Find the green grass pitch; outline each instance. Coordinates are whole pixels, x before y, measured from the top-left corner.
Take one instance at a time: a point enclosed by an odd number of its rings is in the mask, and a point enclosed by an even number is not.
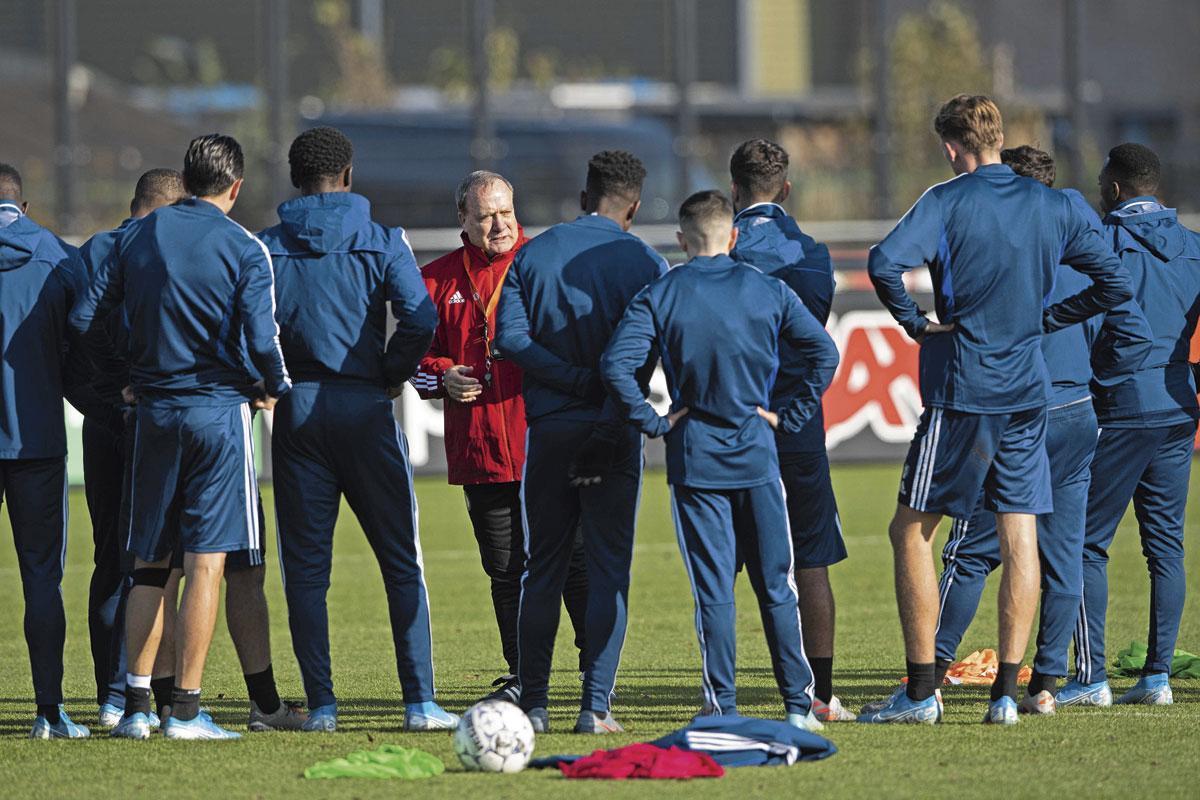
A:
[[[733,771],[721,780],[673,783],[568,782],[556,773],[528,771],[512,777],[461,773],[448,736],[400,733],[402,711],[380,577],[354,518],[345,508],[339,523],[330,604],[335,683],[341,700],[338,734],[250,734],[236,743],[126,742],[111,740],[102,732],[87,742],[46,742],[25,740],[33,717],[18,572],[11,546],[0,546],[4,591],[0,598],[0,793],[7,797],[389,797],[418,792],[422,798],[773,796],[857,797],[1195,796],[1200,775],[1200,682],[1176,681],[1174,707],[1066,711],[1051,719],[1025,720],[1012,730],[981,726],[986,694],[981,688],[947,689],[947,723],[935,728],[840,725],[826,726],[841,752],[822,763]],[[651,738],[685,724],[697,709],[699,676],[691,597],[676,546],[662,473],[647,474],[634,566],[630,627],[619,680],[616,713],[630,733],[605,739],[559,733],[538,737],[538,753],[584,752]],[[834,477],[851,558],[833,570],[839,610],[835,689],[852,709],[886,694],[904,670],[885,527],[894,503],[898,466],[836,468]],[[432,478],[419,480],[422,534],[431,600],[440,701],[459,712],[502,670],[490,600],[459,490]],[[90,726],[96,720],[86,628],[86,598],[92,546],[82,492],[71,492],[71,538],[65,592],[69,621],[66,692],[73,718]],[[386,742],[422,747],[446,761],[447,774],[418,784],[367,780],[305,781],[301,770],[311,763]],[[1149,583],[1130,513],[1119,531],[1111,565],[1110,649],[1144,637]],[[752,595],[742,580],[739,606],[741,710],[767,718],[782,715]],[[221,621],[207,669],[204,701],[219,722],[244,731],[247,700],[232,646]],[[289,639],[274,551],[268,563],[275,667],[284,697],[302,699]],[[565,617],[552,687],[552,725],[559,731],[571,729],[579,687]],[[1188,558],[1190,590],[1179,644],[1200,651],[1200,559],[1194,546]],[[995,644],[995,586],[993,582],[960,654]],[[1200,510],[1193,501],[1187,538],[1193,543]],[[1117,693],[1133,681],[1117,679]]]

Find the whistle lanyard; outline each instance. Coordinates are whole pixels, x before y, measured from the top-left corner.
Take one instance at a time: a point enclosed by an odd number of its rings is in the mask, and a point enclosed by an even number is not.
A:
[[[464,273],[471,290],[472,301],[474,305],[482,315],[482,336],[485,349],[485,370],[484,379],[486,383],[490,385],[492,378],[491,370],[495,359],[489,320],[497,308],[504,281],[511,264],[507,265],[498,277],[495,287],[485,306],[481,295],[470,273],[470,259],[467,249],[464,247],[462,258]]]

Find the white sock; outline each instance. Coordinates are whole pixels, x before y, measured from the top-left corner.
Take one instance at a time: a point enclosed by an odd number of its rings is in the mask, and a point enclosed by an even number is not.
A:
[[[137,675],[130,673],[126,673],[126,680],[129,687],[149,690],[151,686],[151,675]]]

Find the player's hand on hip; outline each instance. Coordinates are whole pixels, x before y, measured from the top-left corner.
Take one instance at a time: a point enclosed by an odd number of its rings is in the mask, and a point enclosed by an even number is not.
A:
[[[482,394],[483,388],[479,380],[470,376],[474,368],[463,365],[455,365],[446,370],[443,376],[443,381],[448,397],[458,402],[467,403],[474,401]]]
[[[252,400],[251,407],[257,410],[272,411],[275,407],[278,401],[278,398],[270,395],[266,395]]]
[[[930,321],[918,336],[914,337],[916,343],[920,344],[924,342],[928,336],[939,334],[950,333],[956,330],[956,326],[954,323],[944,324]]]
[[[779,418],[776,413],[765,409],[761,407],[756,407],[757,415],[765,420],[766,420],[772,429],[777,429],[779,425]]]
[[[683,407],[673,412],[668,414],[667,418],[669,425],[669,430],[674,428],[677,422],[688,414],[690,410],[688,407]]]
[[[128,405],[135,405],[138,401],[138,397],[133,391],[131,386],[124,386],[121,391],[122,400]]]
[[[403,393],[404,386],[402,385],[386,388],[386,393],[389,399],[395,399]]]

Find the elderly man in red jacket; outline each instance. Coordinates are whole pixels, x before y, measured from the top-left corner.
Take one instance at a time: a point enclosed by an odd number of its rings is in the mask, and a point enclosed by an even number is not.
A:
[[[426,265],[421,273],[439,314],[439,325],[432,345],[411,382],[424,399],[444,399],[445,443],[449,483],[462,486],[484,569],[491,582],[492,598],[508,672],[496,681],[490,696],[515,702],[519,699],[517,625],[521,578],[525,567],[524,530],[521,489],[525,457],[526,427],[521,370],[495,349],[495,315],[504,278],[519,248],[527,241],[516,218],[512,185],[495,172],[477,171],[467,176],[457,188],[456,197],[463,246]],[[575,642],[580,651],[580,671],[586,667],[583,620],[587,601],[587,582],[581,547],[577,541],[571,572],[563,597],[575,631]]]

